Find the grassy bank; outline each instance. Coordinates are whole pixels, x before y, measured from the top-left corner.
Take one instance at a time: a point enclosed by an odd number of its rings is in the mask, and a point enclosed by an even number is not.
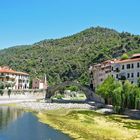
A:
[[[93,111],[85,110],[72,110],[61,109],[59,110],[54,110],[41,113],[38,113],[37,116],[40,120],[41,122],[46,123],[53,127],[62,131],[68,134],[72,137],[79,140],[139,140],[140,138],[140,120],[131,120],[124,116],[114,115],[104,115],[97,113]]]

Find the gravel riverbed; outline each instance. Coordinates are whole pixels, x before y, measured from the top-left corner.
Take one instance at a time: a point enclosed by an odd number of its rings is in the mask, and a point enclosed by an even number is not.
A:
[[[113,108],[114,107],[107,107],[107,106],[103,108],[98,107],[100,108],[98,108],[96,104],[95,106],[87,103],[51,103],[39,102],[29,101],[31,102],[27,101],[29,102],[20,102],[18,103],[17,101],[17,104],[18,106],[26,109],[30,109],[35,111],[48,110],[55,110],[63,108],[66,109],[85,109],[94,110],[99,113],[104,114],[104,113],[106,114],[110,114],[114,113]],[[124,112],[124,114],[130,117],[137,118],[135,119],[140,119],[140,110],[128,110]]]
[[[28,108],[30,109],[39,111],[40,110],[54,110],[64,108],[68,108],[68,109],[72,108],[77,109],[94,109],[95,107],[85,103],[81,104],[75,103],[49,103],[35,102],[22,102],[24,103],[19,103],[20,106],[24,108]]]

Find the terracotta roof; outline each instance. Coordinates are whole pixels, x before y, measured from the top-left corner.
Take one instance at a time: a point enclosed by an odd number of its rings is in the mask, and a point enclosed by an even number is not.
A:
[[[38,79],[40,78],[36,78],[32,80],[34,81],[38,81],[42,83],[44,83],[44,80]]]
[[[29,75],[29,74],[22,72],[15,71],[11,69],[8,69],[0,68],[0,73],[9,73],[22,75]]]
[[[140,53],[138,54],[133,54],[131,58],[135,58],[138,57],[136,58],[140,57]]]
[[[135,58],[131,59],[119,60],[115,59],[117,60],[114,60],[114,63],[124,63],[133,62],[140,61],[140,58]]]

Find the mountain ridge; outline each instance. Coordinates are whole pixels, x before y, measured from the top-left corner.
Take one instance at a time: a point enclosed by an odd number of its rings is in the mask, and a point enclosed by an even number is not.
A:
[[[119,57],[124,53],[130,54],[140,52],[140,36],[131,34],[127,32],[120,33],[115,30],[106,28],[98,27],[91,27],[76,34],[58,39],[49,39],[40,41],[31,45],[21,45],[21,47],[15,46],[17,47],[7,48],[0,51],[0,65],[7,65],[14,69],[27,72],[31,75],[31,78],[38,77],[43,78],[45,73],[47,76],[47,78],[50,84],[54,84],[68,80],[76,80],[83,84],[88,84],[89,80],[88,75],[88,68],[91,64],[103,61],[109,59]]]

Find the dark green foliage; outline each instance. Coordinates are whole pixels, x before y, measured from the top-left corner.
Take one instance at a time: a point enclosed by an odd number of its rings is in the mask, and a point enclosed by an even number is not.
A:
[[[31,78],[29,85],[29,89],[32,89],[32,82],[33,82]]]
[[[3,89],[0,89],[0,94],[2,97],[4,93]]]
[[[71,36],[59,39],[51,40],[44,40],[40,42],[36,43],[32,45],[23,46],[6,49],[0,51],[0,65],[7,65],[16,70],[28,72],[31,76],[31,78],[36,77],[43,78],[45,72],[49,84],[54,84],[62,82],[68,80],[77,80],[82,84],[87,85],[89,81],[88,74],[88,69],[90,65],[94,63],[103,61],[107,59],[119,57],[123,54],[127,52],[129,53],[134,52],[138,52],[140,49],[140,36],[132,35],[128,33],[119,33],[114,30],[109,29],[105,28],[98,27],[94,28],[90,28],[79,33]]]
[[[4,89],[3,91],[4,87],[4,83],[2,82],[0,82],[0,94],[2,97],[4,93]]]
[[[66,88],[66,90],[77,91],[80,89],[76,86],[70,86]]]
[[[12,89],[8,89],[8,96],[10,97],[12,91],[10,90]]]
[[[60,94],[53,96],[58,99],[60,99],[64,98],[64,95]]]
[[[138,87],[140,87],[140,77],[137,82],[138,83]]]
[[[0,81],[0,89],[4,89],[4,83]]]

